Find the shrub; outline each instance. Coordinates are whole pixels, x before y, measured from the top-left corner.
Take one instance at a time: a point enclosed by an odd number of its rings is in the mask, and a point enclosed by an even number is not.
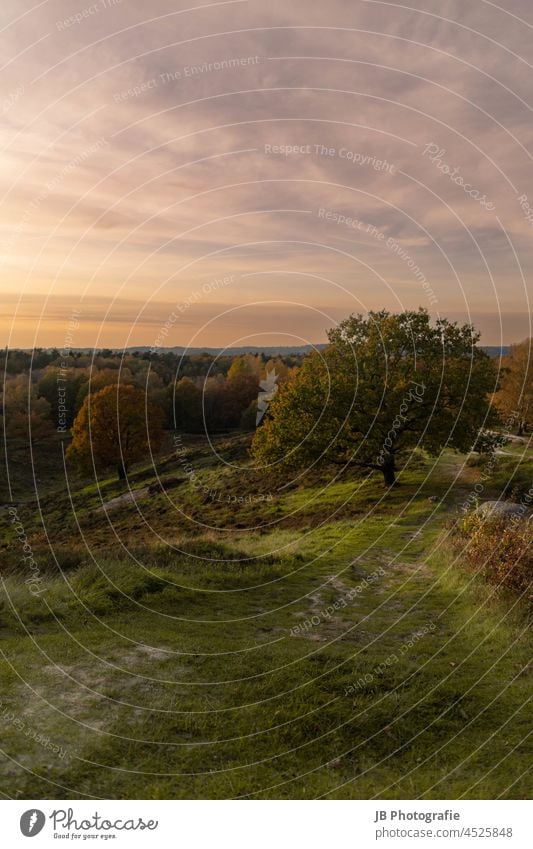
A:
[[[454,536],[454,548],[461,548],[467,562],[490,582],[526,597],[531,604],[533,600],[532,588],[533,568],[533,523],[524,519],[516,519],[512,517],[488,518],[470,513],[456,522]]]

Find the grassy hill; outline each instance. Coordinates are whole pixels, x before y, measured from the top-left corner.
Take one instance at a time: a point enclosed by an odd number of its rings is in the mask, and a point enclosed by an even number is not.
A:
[[[137,466],[126,486],[111,478],[94,483],[65,476],[62,442],[53,440],[28,457],[23,446],[11,450],[9,503],[14,506],[39,571],[41,594],[31,595],[11,514],[4,509],[1,528],[3,588],[0,613],[2,756],[0,767],[3,794],[18,798],[496,798],[525,798],[531,794],[530,763],[531,652],[528,643],[528,612],[523,602],[488,585],[469,568],[468,554],[456,555],[449,541],[452,518],[481,478],[482,468],[448,451],[435,463],[416,453],[394,490],[384,491],[379,476],[322,481],[319,476],[285,490],[280,481],[247,471],[247,437],[220,437],[211,448],[199,439],[185,439],[181,459],[169,451],[153,466]],[[522,493],[530,484],[533,464],[529,447],[513,442],[483,483],[483,498]]]

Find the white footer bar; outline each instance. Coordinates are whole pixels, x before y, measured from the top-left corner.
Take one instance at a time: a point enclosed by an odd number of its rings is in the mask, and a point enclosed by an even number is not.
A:
[[[23,846],[42,847],[68,845],[135,847],[183,847],[187,849],[321,849],[365,849],[372,846],[420,849],[451,846],[520,849],[533,847],[532,804],[526,801],[393,801],[204,801],[200,800],[158,801],[58,801],[1,801],[2,844],[7,847]]]

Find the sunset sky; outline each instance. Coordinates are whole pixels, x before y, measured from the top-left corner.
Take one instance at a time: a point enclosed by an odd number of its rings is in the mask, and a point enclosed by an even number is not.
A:
[[[2,0],[0,11],[1,77],[1,343],[12,347],[64,346],[76,310],[73,346],[188,345],[194,346],[293,345],[325,341],[325,330],[350,313],[385,308],[394,311],[426,306],[436,315],[477,324],[484,344],[507,344],[531,335],[529,299],[533,238],[533,6],[530,0],[438,0],[410,0],[405,4],[375,0],[236,0],[214,3],[174,0],[43,0]],[[162,342],[161,331],[170,318],[170,330]]]

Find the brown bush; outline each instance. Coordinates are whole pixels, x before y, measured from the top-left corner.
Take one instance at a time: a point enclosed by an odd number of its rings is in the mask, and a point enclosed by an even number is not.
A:
[[[467,563],[490,582],[524,596],[531,604],[533,600],[532,580],[533,576],[533,522],[512,517],[488,518],[470,513],[456,522],[454,536],[454,547],[461,550]]]

